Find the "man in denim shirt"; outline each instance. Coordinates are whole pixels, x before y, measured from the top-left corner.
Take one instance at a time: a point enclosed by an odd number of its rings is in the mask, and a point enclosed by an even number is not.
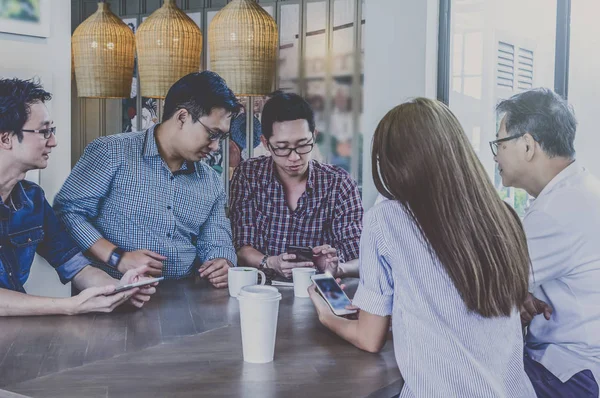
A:
[[[120,281],[91,266],[59,222],[46,199],[43,190],[38,185],[24,180],[27,171],[46,168],[51,150],[57,145],[54,128],[45,104],[52,97],[37,82],[14,79],[0,79],[0,316],[23,315],[73,314],[91,312],[108,312],[128,301],[140,308],[155,291],[154,287],[132,289],[121,293],[110,295],[118,285],[139,281],[149,268],[138,268],[127,273]],[[46,259],[55,269],[63,283],[72,281],[77,289],[82,290],[79,295],[68,298],[54,298],[27,295],[24,288],[36,252]]]

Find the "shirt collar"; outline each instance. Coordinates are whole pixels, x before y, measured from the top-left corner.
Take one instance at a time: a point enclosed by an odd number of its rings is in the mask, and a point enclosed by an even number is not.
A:
[[[580,163],[575,160],[568,166],[559,173],[547,184],[536,198],[537,199],[549,194],[551,192],[559,185],[566,180],[580,173],[585,171],[585,169]]]
[[[271,155],[266,163],[265,176],[265,185],[276,184],[281,184],[280,180],[276,177],[274,161]],[[314,164],[315,160],[313,159],[309,161],[308,167],[307,190],[313,190],[316,185],[316,170]]]
[[[156,141],[155,130],[160,124],[155,124],[146,131],[145,137],[145,141],[143,153],[143,157],[152,157],[156,156],[160,157],[160,155]],[[173,173],[174,175],[181,174],[191,174],[197,171],[196,166],[193,162],[185,161],[182,166],[179,170]]]
[[[28,208],[33,208],[33,202],[27,195],[20,180],[13,188],[10,195],[10,199],[12,200],[12,206],[9,200],[6,201],[9,203],[3,203],[0,198],[0,209],[3,214],[8,214],[13,211],[18,211],[25,207]]]

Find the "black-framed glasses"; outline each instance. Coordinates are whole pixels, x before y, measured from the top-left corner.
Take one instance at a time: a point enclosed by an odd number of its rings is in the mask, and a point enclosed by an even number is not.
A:
[[[274,147],[269,141],[268,145],[275,156],[282,157],[288,157],[293,151],[300,155],[308,154],[313,150],[315,143],[313,142],[295,147],[292,148],[288,147],[282,148]],[[314,139],[314,137],[311,138]]]
[[[222,131],[218,130],[219,131],[214,131],[207,126],[199,120],[198,121],[206,130],[209,136],[209,140],[212,141],[220,141],[224,140],[229,137],[230,133],[226,133]]]
[[[515,139],[519,138],[525,135],[527,133],[523,133],[519,134],[503,138],[492,141],[489,142],[490,146],[493,156],[497,156],[498,151],[498,147],[500,143],[509,141]]]
[[[48,128],[35,130],[24,129],[20,130],[23,132],[34,133],[38,133],[43,135],[44,139],[49,139],[51,136],[56,134],[56,128],[57,127],[53,126]]]

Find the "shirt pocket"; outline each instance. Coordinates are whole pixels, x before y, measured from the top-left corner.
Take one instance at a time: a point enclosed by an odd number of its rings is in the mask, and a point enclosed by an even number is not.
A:
[[[22,231],[9,235],[9,240],[14,248],[16,257],[18,258],[19,268],[20,268],[18,272],[23,275],[28,273],[29,271],[35,255],[37,247],[44,239],[44,232],[42,226],[23,231]]]

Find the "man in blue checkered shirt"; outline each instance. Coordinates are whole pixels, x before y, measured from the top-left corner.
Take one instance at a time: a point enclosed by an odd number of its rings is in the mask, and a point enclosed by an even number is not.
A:
[[[96,139],[88,146],[55,199],[55,210],[67,227],[80,248],[88,254],[94,264],[115,276],[137,267],[149,266],[153,275],[161,275],[168,279],[177,279],[198,273],[218,288],[227,287],[227,270],[236,264],[236,254],[232,245],[230,224],[225,215],[226,196],[219,175],[201,160],[219,147],[219,141],[228,137],[231,118],[239,111],[239,104],[223,79],[212,71],[188,74],[173,85],[165,98],[163,122],[143,132],[124,133]]]
[[[262,115],[262,142],[272,155],[246,160],[236,169],[231,184],[230,210],[234,241],[240,263],[263,269],[267,272],[289,278],[296,267],[313,267],[336,276],[357,276],[359,247],[362,224],[363,208],[357,184],[346,171],[338,167],[320,163],[311,158],[316,136],[314,113],[307,102],[298,95],[281,93],[272,98],[265,104]],[[291,246],[311,247],[312,251],[303,260],[292,252]]]

